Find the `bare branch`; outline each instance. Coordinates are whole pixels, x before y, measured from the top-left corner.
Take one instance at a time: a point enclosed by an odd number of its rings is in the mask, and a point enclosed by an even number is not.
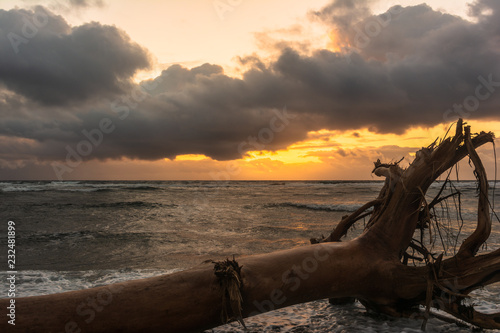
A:
[[[359,208],[354,212],[341,220],[332,232],[328,237],[322,240],[312,239],[310,240],[312,244],[323,242],[338,242],[345,235],[355,222],[362,218],[370,214],[363,214],[360,218],[360,214],[364,213],[368,209],[382,203],[382,199],[377,199],[369,202],[365,204]]]
[[[476,230],[464,242],[460,248],[456,256],[459,257],[468,257],[475,256],[480,247],[488,238],[491,232],[491,220],[489,212],[488,189],[489,187],[484,167],[477,153],[471,140],[470,125],[465,128],[465,143],[469,156],[475,167],[474,173],[479,183],[478,213]]]

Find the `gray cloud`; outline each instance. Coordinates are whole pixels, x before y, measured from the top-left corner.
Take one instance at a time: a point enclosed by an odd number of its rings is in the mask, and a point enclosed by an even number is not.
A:
[[[500,31],[500,23],[498,19],[498,15],[500,15],[500,2],[493,0],[475,0],[473,3],[469,4],[469,14],[475,18],[479,19],[479,23],[483,28],[493,34],[498,34]]]
[[[353,24],[371,15],[370,5],[378,0],[335,0],[320,10],[309,12],[310,17],[319,19],[330,25],[334,26],[342,33],[346,33],[351,30]]]
[[[107,4],[105,0],[43,0],[47,7],[58,12],[68,13],[72,11],[79,11],[83,9],[94,7],[103,7]],[[20,0],[27,4],[33,4],[35,5],[40,4],[40,0]]]
[[[100,7],[104,6],[104,1],[102,0],[68,0],[69,4],[72,6],[85,8],[88,7],[93,7],[95,6]]]
[[[41,104],[58,105],[80,102],[93,98],[100,98],[124,92],[131,84],[130,79],[137,70],[147,68],[150,63],[147,51],[134,42],[122,31],[113,26],[107,26],[94,22],[76,27],[70,27],[61,16],[57,16],[42,7],[37,7],[33,10],[15,9],[8,11],[0,10],[0,81],[6,88]]]
[[[481,78],[495,82],[479,91],[483,94],[491,91],[488,98],[482,98],[476,111],[468,111],[468,118],[498,119],[498,108],[500,104],[500,83],[498,35],[500,12],[496,1],[479,0],[470,7],[477,19],[476,23],[436,11],[426,5],[398,8],[378,16],[370,15],[367,0],[360,9],[348,1],[336,1],[330,6],[314,14],[331,28],[343,27],[343,36],[351,45],[350,54],[345,54],[322,49],[306,55],[284,43],[278,57],[269,63],[254,55],[240,59],[249,69],[239,79],[226,75],[221,66],[208,64],[190,69],[177,65],[171,66],[155,79],[134,86],[129,79],[136,70],[148,65],[147,52],[116,28],[93,23],[78,27],[69,27],[61,17],[51,17],[51,24],[25,46],[39,53],[23,52],[16,56],[8,53],[10,45],[2,38],[0,69],[0,137],[6,138],[0,147],[0,160],[65,161],[68,147],[75,149],[82,140],[88,140],[81,131],[97,129],[102,118],[110,118],[114,128],[85,159],[116,159],[125,158],[152,160],[174,157],[181,154],[204,154],[218,160],[238,159],[250,146],[251,137],[257,140],[254,149],[277,150],[307,137],[307,132],[322,129],[354,130],[365,127],[378,132],[401,133],[413,126],[431,126],[444,122],[444,112],[475,94]],[[261,140],[271,127],[271,120],[286,106],[289,114],[294,116],[283,130],[272,132],[272,140]],[[4,36],[24,13],[18,12],[1,12],[0,35]],[[375,34],[369,35],[371,22],[387,22],[390,13],[390,21]],[[368,34],[369,43],[355,44],[363,38],[362,33]]]

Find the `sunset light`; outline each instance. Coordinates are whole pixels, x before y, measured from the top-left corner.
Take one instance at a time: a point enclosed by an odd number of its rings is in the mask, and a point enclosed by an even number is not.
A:
[[[500,0],[42,0],[1,0],[0,5],[0,241],[4,269],[0,285],[0,332],[182,333],[315,332],[459,332],[500,330],[500,201],[497,138],[500,134]]]
[[[328,33],[329,41],[327,44],[327,49],[331,50],[333,52],[345,52],[351,47],[349,46],[347,38],[343,37],[340,32],[336,29],[333,29]]]
[[[5,179],[211,179],[229,162],[237,163],[240,171],[230,179],[319,179],[324,178],[371,179],[371,163],[377,159],[409,162],[417,150],[444,136],[452,122],[462,117],[476,128],[500,132],[497,118],[498,82],[494,64],[487,65],[497,51],[486,42],[481,50],[463,51],[471,46],[464,41],[447,37],[432,27],[472,27],[482,36],[480,20],[465,15],[466,6],[444,0],[425,5],[409,0],[398,3],[383,1],[354,8],[344,7],[341,1],[316,0],[311,2],[256,1],[200,3],[196,12],[184,2],[151,2],[152,10],[137,1],[91,1],[60,3],[40,0],[37,7],[17,8],[15,2],[5,1],[3,15],[32,24],[33,35],[25,36],[22,24],[9,30],[4,39],[5,61],[15,73],[1,76],[0,102],[3,114],[3,150],[0,154],[0,168]],[[37,54],[36,71],[48,75],[40,87],[35,87],[19,64],[30,62],[29,54]],[[62,57],[77,47],[85,52],[76,62]],[[59,43],[60,51],[50,51],[58,35],[79,45]],[[441,52],[435,47],[445,41],[461,52]],[[492,9],[476,7],[482,21],[493,15]],[[55,72],[74,76],[50,80]],[[464,59],[448,60],[450,54]]]
[[[183,154],[185,155],[180,155],[176,156],[175,161],[199,161],[203,160],[210,159],[210,158],[204,155],[196,154]]]

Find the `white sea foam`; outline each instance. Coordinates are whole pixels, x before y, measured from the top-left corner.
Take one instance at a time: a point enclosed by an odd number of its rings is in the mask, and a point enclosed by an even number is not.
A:
[[[84,289],[126,281],[173,273],[180,269],[174,269],[162,271],[158,270],[137,270],[123,269],[121,270],[109,270],[71,271],[55,271],[33,270],[19,271],[16,275],[16,297],[23,297],[44,295]],[[8,273],[2,272],[0,275],[2,290],[8,290],[6,277]],[[0,298],[6,298],[6,295],[0,293]]]
[[[385,333],[421,333],[422,320],[402,319],[388,317],[367,312],[363,306],[358,302],[351,305],[334,306],[329,304],[327,300],[322,300],[304,304],[296,305],[266,313],[250,318],[245,319],[245,323],[248,328],[246,331],[239,323],[233,323],[210,330],[205,333],[247,333],[268,332],[307,333],[311,332],[362,333],[368,332]],[[470,332],[470,330],[459,327],[454,324],[431,318],[426,325],[426,333],[437,333],[446,332],[451,333]],[[484,330],[489,333],[500,332],[499,330]]]

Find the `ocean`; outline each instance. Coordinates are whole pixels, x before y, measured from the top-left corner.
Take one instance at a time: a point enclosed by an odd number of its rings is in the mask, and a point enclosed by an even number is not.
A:
[[[208,259],[215,260],[269,252],[309,244],[310,238],[328,234],[341,218],[377,196],[383,184],[379,181],[238,181],[223,182],[201,181],[84,181],[46,182],[0,182],[0,259],[4,266],[1,273],[1,297],[7,297],[8,283],[5,277],[7,269],[7,221],[15,221],[16,241],[17,297],[50,294],[175,272],[198,264]],[[359,303],[341,306],[330,305],[326,299],[274,311],[244,320],[251,332],[420,332],[421,321],[417,320],[391,318],[367,312]],[[453,244],[441,243],[438,233],[459,242],[474,229],[477,205],[476,183],[461,181],[453,185],[462,193],[461,212],[463,227],[456,222],[457,213],[453,199],[437,208],[443,226],[440,233],[433,232],[434,248],[451,256],[456,248]],[[485,312],[500,312],[500,286],[496,284],[474,292],[477,308]],[[427,332],[468,332],[468,329],[434,319],[427,324]],[[492,235],[483,251],[490,251],[500,247],[500,223],[494,216]],[[233,323],[206,332],[246,332],[237,324]],[[348,234],[348,238],[356,237],[363,229],[364,221],[359,221],[355,230]],[[438,190],[441,184],[436,184],[430,189],[429,202]],[[495,193],[490,200],[500,202],[500,193]]]

